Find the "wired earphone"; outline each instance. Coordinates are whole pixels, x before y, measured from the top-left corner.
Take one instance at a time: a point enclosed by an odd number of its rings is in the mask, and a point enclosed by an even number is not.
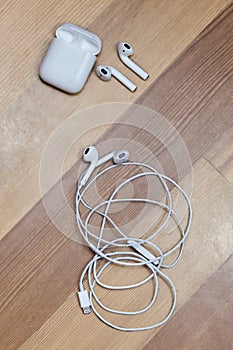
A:
[[[174,267],[178,262],[183,254],[184,244],[190,229],[192,220],[192,208],[190,200],[182,188],[172,179],[158,172],[152,166],[139,162],[135,162],[129,161],[129,152],[125,150],[113,151],[99,159],[97,148],[93,146],[87,146],[83,152],[83,158],[84,162],[90,163],[89,167],[83,172],[78,180],[76,198],[76,219],[80,233],[84,241],[94,253],[93,257],[85,267],[80,278],[78,296],[81,308],[83,309],[84,314],[89,314],[92,310],[101,321],[113,328],[124,331],[137,331],[150,329],[158,327],[167,322],[175,310],[176,304],[176,289],[170,277],[165,274],[164,270]],[[110,216],[110,206],[115,203],[148,203],[159,207],[166,212],[165,218],[158,228],[147,237],[132,237],[123,232]],[[159,322],[149,325],[144,325],[140,327],[125,327],[112,323],[103,316],[98,309],[102,309],[112,314],[127,315],[131,316],[141,314],[149,310],[156,302],[159,290],[159,277],[164,280],[171,290],[172,298],[170,309],[165,317]],[[136,288],[145,284],[153,279],[154,285],[153,296],[147,306],[137,311],[118,310],[106,307],[97,295],[95,289],[96,285],[109,290],[123,290]],[[124,180],[115,188],[108,199],[103,201],[92,207],[84,198],[85,194],[94,184],[100,177],[112,170],[117,171],[119,166],[133,167],[137,167],[144,170]],[[160,182],[166,194],[166,204],[149,198],[116,198],[118,191],[125,186],[136,179],[149,176],[155,176]],[[101,274],[112,264],[116,264],[122,266],[143,266],[149,269],[150,275],[142,280],[133,284],[119,286],[109,285],[101,281]],[[167,226],[171,217],[173,219],[180,231],[180,239],[168,250],[164,251],[156,244],[152,240],[160,234]],[[174,210],[172,196],[168,186],[168,183],[174,186],[182,195],[187,205],[188,213],[187,223],[184,227],[180,218]],[[92,216],[98,214],[102,220],[98,235],[90,230],[90,223]],[[119,237],[111,240],[105,238],[106,221],[112,225]],[[115,163],[108,166],[93,176],[94,171],[98,167],[111,160]],[[177,251],[177,256],[173,262],[169,264],[164,263],[164,259]],[[88,212],[85,219],[82,218],[81,209],[82,205]],[[84,279],[86,275],[87,277],[89,292],[84,289]],[[99,268],[99,262],[103,260],[104,264]]]

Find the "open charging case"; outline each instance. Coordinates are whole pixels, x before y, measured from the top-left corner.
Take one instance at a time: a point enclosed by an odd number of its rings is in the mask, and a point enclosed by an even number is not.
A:
[[[40,71],[39,73],[42,80],[49,84],[69,93],[76,93],[82,90],[86,82],[96,60],[96,57],[101,50],[101,41],[99,37],[91,32],[72,24],[66,23],[57,28],[55,37],[52,41],[44,58],[40,67]]]

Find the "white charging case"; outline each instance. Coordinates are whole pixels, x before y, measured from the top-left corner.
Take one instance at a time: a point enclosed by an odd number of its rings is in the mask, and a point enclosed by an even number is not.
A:
[[[69,93],[76,93],[83,89],[86,82],[96,60],[96,57],[101,50],[101,41],[99,37],[91,32],[73,24],[65,23],[56,29],[56,36],[52,41],[40,67],[39,73],[42,80],[49,84]]]

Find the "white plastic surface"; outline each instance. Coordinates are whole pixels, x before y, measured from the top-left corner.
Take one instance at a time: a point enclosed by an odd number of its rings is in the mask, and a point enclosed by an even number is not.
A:
[[[101,41],[99,37],[93,33],[75,25],[67,23],[57,28],[56,33],[56,38],[61,39],[73,44],[74,46],[82,48],[84,51],[88,51],[94,55],[100,54],[99,53],[101,49]]]
[[[76,93],[82,90],[86,82],[96,60],[96,55],[101,51],[101,41],[99,37],[88,31],[72,24],[64,24],[56,30],[56,36],[52,41],[40,67],[40,76],[42,80],[49,84],[69,93]]]

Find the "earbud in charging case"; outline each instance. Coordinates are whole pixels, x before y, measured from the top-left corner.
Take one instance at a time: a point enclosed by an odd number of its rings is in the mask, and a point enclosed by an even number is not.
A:
[[[78,93],[84,86],[96,60],[96,57],[101,50],[101,41],[99,37],[91,32],[72,24],[66,23],[57,28],[55,37],[52,41],[42,62],[39,73],[42,80],[49,84],[69,93]]]

